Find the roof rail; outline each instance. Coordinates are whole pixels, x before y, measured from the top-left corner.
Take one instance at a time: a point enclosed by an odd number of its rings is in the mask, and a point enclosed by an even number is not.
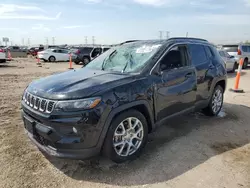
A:
[[[197,38],[185,37],[173,37],[175,38],[171,38],[168,40],[173,40],[184,39],[197,40],[208,42],[206,39]]]
[[[141,40],[127,40],[129,41],[125,41],[119,44],[119,45],[123,45],[124,44],[134,42],[139,41]]]

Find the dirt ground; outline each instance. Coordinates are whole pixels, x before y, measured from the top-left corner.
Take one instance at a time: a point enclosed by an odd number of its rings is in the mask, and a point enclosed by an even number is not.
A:
[[[34,59],[16,59],[16,60],[0,66],[0,188],[24,188],[29,187],[66,188],[89,188],[125,187],[176,188],[182,187],[189,188],[201,187],[222,188],[250,187],[250,83],[250,70],[243,71],[240,85],[245,90],[245,94],[237,94],[227,91],[233,86],[235,74],[228,74],[228,86],[225,96],[224,108],[218,117],[210,118],[199,113],[195,113],[181,118],[169,121],[150,136],[149,141],[141,157],[134,161],[118,165],[100,157],[89,161],[74,161],[45,157],[29,140],[25,134],[20,114],[20,101],[22,93],[30,81],[57,72],[68,71],[68,63],[47,63],[38,68]],[[76,69],[81,67],[73,65]]]

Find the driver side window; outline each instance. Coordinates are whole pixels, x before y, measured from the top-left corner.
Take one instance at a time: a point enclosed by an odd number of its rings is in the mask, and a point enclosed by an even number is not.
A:
[[[180,45],[173,47],[163,58],[160,63],[160,70],[163,71],[174,69],[176,69],[187,66],[188,64],[187,47],[184,45]]]

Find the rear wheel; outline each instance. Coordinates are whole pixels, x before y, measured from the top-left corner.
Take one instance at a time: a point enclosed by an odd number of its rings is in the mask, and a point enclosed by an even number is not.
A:
[[[86,57],[84,57],[83,60],[83,66],[87,65],[90,61],[90,59]]]
[[[223,97],[224,93],[224,92],[223,88],[219,85],[217,85],[214,89],[213,93],[208,106],[204,109],[203,108],[203,112],[207,115],[212,116],[217,116],[219,113],[223,105],[224,95]]]
[[[55,62],[56,60],[57,59],[53,56],[50,56],[49,58],[49,62]]]
[[[138,111],[134,110],[130,110],[124,112],[119,115],[113,120],[106,136],[102,152],[106,156],[113,161],[117,163],[121,163],[130,160],[135,159],[141,152],[147,141],[148,131],[148,127],[147,122],[143,114]]]
[[[237,61],[236,63],[235,61],[232,71],[231,69],[231,73],[235,73],[235,71],[238,67]]]
[[[245,59],[243,65],[243,67],[241,68],[246,69],[248,66],[248,61],[249,60]]]

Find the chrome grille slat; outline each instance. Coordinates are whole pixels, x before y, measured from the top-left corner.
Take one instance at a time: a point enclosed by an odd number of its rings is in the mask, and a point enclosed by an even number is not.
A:
[[[24,94],[24,95],[23,99],[26,104],[32,108],[38,111],[40,111],[46,113],[51,113],[53,111],[56,101],[53,101],[45,99],[38,97],[37,97],[34,95],[26,91]]]

